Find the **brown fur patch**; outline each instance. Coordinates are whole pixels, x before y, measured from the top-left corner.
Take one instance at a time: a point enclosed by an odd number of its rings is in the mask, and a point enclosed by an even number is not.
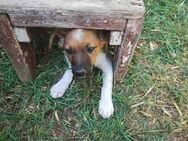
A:
[[[72,30],[66,35],[64,45],[63,44],[62,48],[67,49],[71,49],[73,52],[73,54],[68,55],[68,58],[70,62],[72,62],[72,58],[75,54],[79,52],[83,52],[82,56],[83,54],[88,55],[92,66],[94,64],[97,56],[102,49],[105,45],[105,43],[104,41],[99,39],[96,32],[95,31],[87,30],[82,30],[83,32],[83,38],[80,40],[79,40],[73,36],[75,36],[75,30]],[[94,49],[92,53],[87,52],[87,46],[94,47]]]

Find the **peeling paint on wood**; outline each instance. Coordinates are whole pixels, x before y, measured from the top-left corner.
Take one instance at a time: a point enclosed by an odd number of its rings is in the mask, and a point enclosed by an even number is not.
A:
[[[34,78],[35,62],[34,50],[33,49],[30,43],[25,43],[19,44],[17,40],[13,30],[7,17],[7,16],[0,14],[0,40],[2,44],[3,48],[4,47],[7,54],[19,77],[21,81],[25,82],[30,80]],[[26,52],[29,52],[28,56],[26,58],[23,54]]]
[[[126,55],[128,56],[123,56],[122,58],[122,62],[121,66],[124,67],[126,62],[127,62],[130,56]]]
[[[114,78],[115,80],[119,80],[123,79],[126,74],[127,73],[130,62],[131,59],[134,53],[135,48],[138,40],[138,38],[141,32],[143,21],[143,19],[139,19],[135,20],[128,20],[127,25],[126,23],[126,28],[123,36],[123,40],[121,46],[119,46],[115,53],[114,66]]]

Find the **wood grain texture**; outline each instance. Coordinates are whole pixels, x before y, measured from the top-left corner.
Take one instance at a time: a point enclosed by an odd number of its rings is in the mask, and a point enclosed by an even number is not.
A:
[[[7,17],[7,16],[0,14],[0,40],[11,62],[15,69],[17,74],[19,77],[21,81],[25,82],[30,80],[34,78],[35,62],[34,50],[33,49],[31,45],[31,43],[21,43],[21,46],[18,42],[15,35],[13,30]]]
[[[115,80],[122,80],[125,76],[129,68],[129,65],[131,60],[134,53],[135,48],[138,40],[138,38],[140,34],[142,29],[143,19],[138,19],[136,20],[128,20],[127,22],[125,31],[123,37],[122,43],[116,51],[115,53],[114,66],[114,76]]]
[[[64,0],[29,0],[31,1],[25,0],[0,0],[0,13],[8,13],[11,19],[12,23],[16,26],[33,27],[33,26],[38,27],[53,27],[76,28],[83,28],[98,29],[119,30],[123,30],[125,27],[125,21],[128,19],[135,19],[143,17],[144,13],[144,5],[142,0],[68,0],[70,1]]]

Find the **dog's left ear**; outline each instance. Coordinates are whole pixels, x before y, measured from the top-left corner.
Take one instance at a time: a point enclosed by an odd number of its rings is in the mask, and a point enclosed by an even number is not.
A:
[[[67,29],[58,29],[54,30],[50,37],[49,42],[49,48],[48,48],[50,52],[52,50],[51,45],[52,47],[52,43],[55,37],[58,37],[59,39],[58,46],[60,46],[58,47],[63,46],[64,42],[64,38],[68,31]]]
[[[107,47],[109,39],[109,32],[107,31],[97,31],[97,35],[100,41],[101,45],[103,48]]]

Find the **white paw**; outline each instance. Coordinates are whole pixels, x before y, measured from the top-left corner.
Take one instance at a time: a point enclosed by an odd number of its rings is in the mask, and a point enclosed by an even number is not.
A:
[[[108,100],[102,99],[99,101],[99,107],[98,111],[101,116],[105,119],[109,118],[113,113],[114,111],[112,100]]]
[[[66,90],[66,88],[65,88],[61,85],[55,84],[55,85],[51,87],[50,92],[50,96],[51,94],[52,98],[58,98],[62,97]]]

